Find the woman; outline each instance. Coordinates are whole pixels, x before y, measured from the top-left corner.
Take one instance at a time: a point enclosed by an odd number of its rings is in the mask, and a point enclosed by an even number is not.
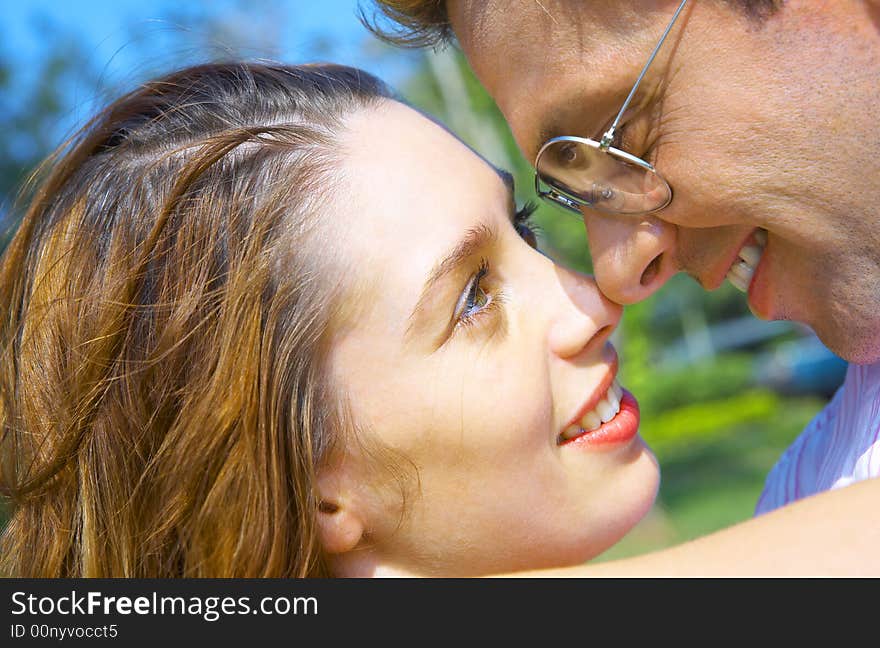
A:
[[[283,576],[366,575],[408,571],[437,575],[473,575],[583,563],[619,540],[651,507],[658,483],[657,463],[637,435],[638,406],[616,382],[617,360],[608,340],[621,311],[601,296],[591,278],[562,269],[537,252],[526,209],[515,211],[510,176],[490,166],[435,123],[397,101],[380,82],[361,71],[342,67],[230,64],[193,67],[147,84],[102,111],[52,164],[2,262],[3,358],[2,378],[3,482],[16,507],[2,538],[3,573],[24,576]]]

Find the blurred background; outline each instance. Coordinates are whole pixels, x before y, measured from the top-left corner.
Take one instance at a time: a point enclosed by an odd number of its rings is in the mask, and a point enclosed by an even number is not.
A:
[[[394,50],[374,39],[358,21],[358,0],[223,0],[181,3],[162,0],[105,0],[60,2],[20,0],[4,4],[4,19],[0,25],[0,217],[4,246],[18,219],[15,194],[34,166],[107,101],[153,76],[190,64],[231,58],[266,59],[288,62],[331,61],[362,67],[392,83],[411,104],[434,115],[490,161],[515,173],[519,201],[534,199],[530,166],[520,155],[501,116],[454,47],[439,52]],[[599,559],[620,557],[671,545],[751,517],[767,471],[843,380],[846,365],[824,348],[810,331],[789,322],[760,322],[749,314],[743,295],[728,285],[708,294],[688,277],[677,277],[655,297],[626,311],[615,340],[621,356],[621,382],[637,396],[642,410],[642,434],[655,451],[663,470],[660,493],[654,510],[625,540]],[[577,219],[546,205],[535,213],[542,249],[556,260],[583,271],[591,270],[583,226]],[[372,16],[371,5],[363,3],[365,13]]]

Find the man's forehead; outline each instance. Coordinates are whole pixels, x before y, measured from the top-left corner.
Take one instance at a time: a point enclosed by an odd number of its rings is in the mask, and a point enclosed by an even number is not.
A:
[[[608,39],[623,38],[651,22],[649,10],[644,5],[655,5],[639,0],[628,2],[602,2],[576,0],[446,0],[447,12],[456,36],[466,50],[487,45],[496,45],[500,42],[522,45],[526,50],[542,47],[550,40],[575,38],[582,45],[598,44]]]
[[[544,141],[560,134],[593,137],[615,108],[627,91],[650,49],[649,41],[658,30],[652,23],[651,12],[635,17],[639,3],[536,0],[485,0],[450,0],[448,4],[450,21],[474,71],[501,109],[525,155],[533,155]]]
[[[487,87],[501,85],[492,81],[497,77],[507,76],[528,83],[530,79],[522,77],[532,71],[589,74],[617,57],[638,41],[639,23],[651,25],[644,17],[628,21],[619,20],[626,12],[609,11],[607,6],[615,3],[576,2],[543,0],[514,0],[507,2],[500,0],[447,0],[448,16],[457,39],[474,70]]]
[[[507,3],[496,0],[447,0],[447,12],[459,42],[466,42],[471,46],[479,46],[485,43],[495,41],[505,30],[513,40],[528,33],[529,29],[541,29],[543,19],[536,21],[534,16],[537,5],[530,3],[522,3],[517,0]]]

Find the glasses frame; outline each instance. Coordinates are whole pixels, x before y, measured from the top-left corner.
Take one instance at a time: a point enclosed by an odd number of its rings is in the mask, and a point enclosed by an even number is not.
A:
[[[574,136],[560,136],[548,140],[541,148],[536,158],[535,189],[540,198],[551,201],[555,204],[575,213],[580,217],[579,205],[587,206],[592,209],[606,213],[632,215],[639,215],[658,211],[666,207],[672,201],[672,192],[667,181],[650,163],[623,150],[608,146],[603,148],[601,143],[591,139]],[[604,208],[589,202],[578,196],[543,181],[537,171],[537,163],[545,149],[558,142],[564,141],[579,143],[601,151],[623,161],[642,168],[656,175],[669,189],[669,199],[661,205],[650,210],[627,212]],[[540,182],[547,184],[550,188],[546,190],[541,188]]]
[[[668,182],[650,163],[625,151],[610,146],[618,125],[634,96],[641,82],[671,30],[688,0],[682,0],[639,75],[610,127],[598,142],[592,139],[574,136],[562,136],[551,138],[542,145],[535,158],[535,189],[539,198],[551,202],[567,211],[576,213],[580,218],[580,207],[587,207],[601,212],[631,216],[653,213],[666,207],[672,201],[672,189]],[[652,209],[633,212],[622,212],[597,206],[575,195],[553,186],[541,179],[538,170],[538,164],[543,153],[550,145],[561,141],[567,141],[583,144],[654,174],[669,187],[669,199],[662,205]],[[542,182],[549,186],[546,190],[541,187]]]

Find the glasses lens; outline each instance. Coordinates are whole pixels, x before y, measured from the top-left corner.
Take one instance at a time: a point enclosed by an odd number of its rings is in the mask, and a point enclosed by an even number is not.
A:
[[[598,143],[591,140],[560,138],[545,145],[537,159],[536,170],[541,181],[561,193],[575,198],[598,210],[613,213],[643,213],[655,211],[664,207],[670,202],[672,194],[668,183],[652,169],[627,160],[625,155],[612,149],[605,151],[601,150]]]

